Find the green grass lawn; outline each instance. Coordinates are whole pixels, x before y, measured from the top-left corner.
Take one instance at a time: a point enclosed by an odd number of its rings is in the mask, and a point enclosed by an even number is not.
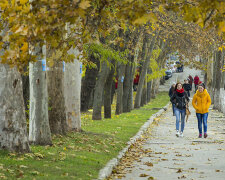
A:
[[[98,176],[99,170],[104,167],[109,160],[117,156],[118,152],[122,150],[126,145],[127,141],[137,133],[140,128],[149,118],[153,114],[157,112],[157,110],[151,110],[151,108],[163,107],[168,103],[169,99],[168,94],[164,92],[157,95],[156,99],[154,99],[147,105],[139,109],[136,109],[131,112],[119,115],[113,115],[112,119],[104,119],[100,121],[91,121],[91,112],[82,114],[82,126],[83,132],[79,133],[70,133],[65,136],[53,136],[53,146],[31,146],[32,152],[22,155],[0,151],[0,179],[15,179],[19,178],[24,179],[82,179],[96,179]]]

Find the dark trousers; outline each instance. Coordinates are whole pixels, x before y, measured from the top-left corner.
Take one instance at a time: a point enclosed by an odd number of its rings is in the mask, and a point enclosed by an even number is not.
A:
[[[197,90],[198,86],[199,85],[195,84],[195,93]]]

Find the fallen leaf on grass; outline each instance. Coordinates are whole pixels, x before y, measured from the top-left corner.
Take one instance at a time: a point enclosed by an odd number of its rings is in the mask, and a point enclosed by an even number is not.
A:
[[[30,173],[33,175],[36,175],[41,174],[37,171],[31,171]]]
[[[0,179],[7,179],[5,175],[2,173],[0,173]]]
[[[30,153],[27,153],[23,155],[27,158],[34,158],[34,154]]]
[[[39,158],[43,159],[44,157],[42,154],[38,153],[34,153],[35,156]]]
[[[150,175],[145,174],[140,174],[139,178],[140,177],[146,177]]]
[[[11,174],[14,174],[14,170],[12,169],[7,169],[5,170]]]
[[[24,165],[21,165],[18,167],[23,168],[28,168],[28,167]]]
[[[63,173],[62,176],[68,176],[70,174],[67,173]]]

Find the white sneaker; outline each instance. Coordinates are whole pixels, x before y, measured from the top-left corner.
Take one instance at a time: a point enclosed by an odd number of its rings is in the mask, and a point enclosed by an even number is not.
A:
[[[179,137],[180,135],[180,134],[178,130],[177,129],[176,136]]]
[[[180,137],[183,137],[183,132],[181,132],[180,135]]]

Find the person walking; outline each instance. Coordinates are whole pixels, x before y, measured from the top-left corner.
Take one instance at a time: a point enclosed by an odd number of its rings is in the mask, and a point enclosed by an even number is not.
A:
[[[183,134],[185,123],[186,105],[189,101],[189,99],[186,92],[184,91],[183,86],[180,82],[178,83],[177,83],[175,87],[175,91],[173,95],[170,100],[171,102],[175,104],[174,110],[176,118],[176,136],[179,137],[183,137]],[[181,120],[181,129],[178,127],[180,127],[180,118]],[[178,130],[180,129],[180,131]]]
[[[171,98],[173,96],[175,88],[176,83],[174,82],[173,82],[169,90],[169,97]],[[174,109],[175,105],[173,102],[172,104],[173,116],[175,116]]]
[[[205,88],[205,87],[204,83],[202,83],[198,85],[198,89],[196,93],[195,93],[193,97],[192,104],[196,111],[196,115],[198,120],[198,122],[199,138],[202,138],[202,125],[203,123],[204,133],[204,137],[205,139],[208,135],[207,134],[207,124],[208,114],[209,110],[208,110],[211,104],[211,99],[209,94]]]
[[[184,84],[183,85],[184,89],[187,93],[188,97],[190,97],[190,92],[189,91],[191,90],[191,86],[188,82],[188,80],[184,80]]]
[[[189,73],[188,80],[188,81],[191,87],[191,92],[192,90],[192,88],[193,78]]]
[[[195,92],[197,91],[197,87],[199,83],[199,77],[196,75],[194,78]]]

